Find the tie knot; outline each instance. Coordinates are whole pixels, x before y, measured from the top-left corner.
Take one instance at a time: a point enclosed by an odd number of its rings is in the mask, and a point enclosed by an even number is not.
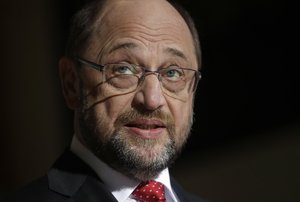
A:
[[[140,183],[138,187],[134,190],[132,194],[137,201],[142,202],[164,202],[166,201],[165,196],[164,185],[161,183],[153,180],[149,180],[151,181],[148,181]]]

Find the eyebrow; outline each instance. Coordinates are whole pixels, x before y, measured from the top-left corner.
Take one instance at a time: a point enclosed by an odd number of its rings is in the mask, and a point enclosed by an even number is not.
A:
[[[185,54],[181,51],[175,48],[166,48],[164,52],[171,54],[171,55],[179,57],[185,60],[187,60],[187,58]]]

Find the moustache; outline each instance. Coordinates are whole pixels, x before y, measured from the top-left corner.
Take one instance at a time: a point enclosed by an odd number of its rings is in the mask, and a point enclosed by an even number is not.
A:
[[[154,111],[140,111],[133,109],[130,110],[125,112],[119,115],[115,122],[115,127],[118,128],[140,119],[154,119],[157,121],[161,122],[167,129],[168,130],[174,130],[175,126],[174,120],[173,120],[172,116],[168,113],[164,112],[160,109],[158,109]]]

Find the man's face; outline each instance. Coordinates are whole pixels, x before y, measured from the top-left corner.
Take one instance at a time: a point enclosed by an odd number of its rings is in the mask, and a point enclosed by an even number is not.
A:
[[[151,178],[171,163],[179,152],[187,139],[192,122],[193,93],[183,98],[171,96],[165,93],[156,74],[148,74],[137,90],[127,93],[112,91],[108,82],[104,82],[102,73],[82,64],[79,71],[80,83],[80,105],[76,110],[76,133],[82,142],[96,155],[109,165],[123,173],[141,180],[145,180]],[[191,35],[181,16],[164,0],[134,0],[130,1],[120,0],[110,0],[96,23],[96,28],[89,41],[89,47],[81,57],[99,64],[118,63],[124,62],[143,66],[152,71],[172,65],[188,68],[197,69],[197,64]]]

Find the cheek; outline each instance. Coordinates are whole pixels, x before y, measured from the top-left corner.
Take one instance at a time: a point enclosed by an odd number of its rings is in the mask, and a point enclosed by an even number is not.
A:
[[[174,103],[174,104],[171,109],[173,114],[176,126],[178,126],[179,129],[180,127],[181,129],[182,125],[186,125],[184,123],[188,122],[192,113],[192,101],[188,101],[186,102],[180,102]]]
[[[107,86],[103,81],[103,77],[102,73],[94,69],[87,67],[83,67],[80,71],[80,78],[81,76],[80,84],[81,90],[82,88],[83,96],[85,97],[89,104],[89,106],[92,106],[93,104],[102,102],[109,97],[109,96],[106,90]]]
[[[81,83],[82,93],[83,98],[85,102],[85,107],[94,110],[97,115],[97,117],[105,120],[109,120],[109,123],[114,122],[120,113],[130,107],[130,103],[133,98],[133,94],[117,94],[111,90],[110,86],[105,81],[103,84],[100,78],[102,76],[97,74],[89,74],[89,79],[87,79]]]
[[[192,106],[192,100],[187,102],[174,104],[171,109],[174,118],[176,131],[176,136],[175,138],[177,143],[182,143],[186,138],[190,129],[190,126],[192,114],[193,113]]]
[[[79,74],[81,77],[81,81],[83,82],[83,86],[88,89],[92,89],[98,85],[102,80],[102,76],[101,72],[98,71],[88,66],[82,66],[82,68],[80,70]]]
[[[98,118],[105,120],[105,124],[109,125],[110,127],[114,127],[114,124],[117,118],[125,111],[126,111],[130,110],[131,104],[132,96],[128,95],[123,95],[121,96],[116,96],[108,99],[103,102],[100,103],[95,106],[96,108],[96,112],[98,116]]]

